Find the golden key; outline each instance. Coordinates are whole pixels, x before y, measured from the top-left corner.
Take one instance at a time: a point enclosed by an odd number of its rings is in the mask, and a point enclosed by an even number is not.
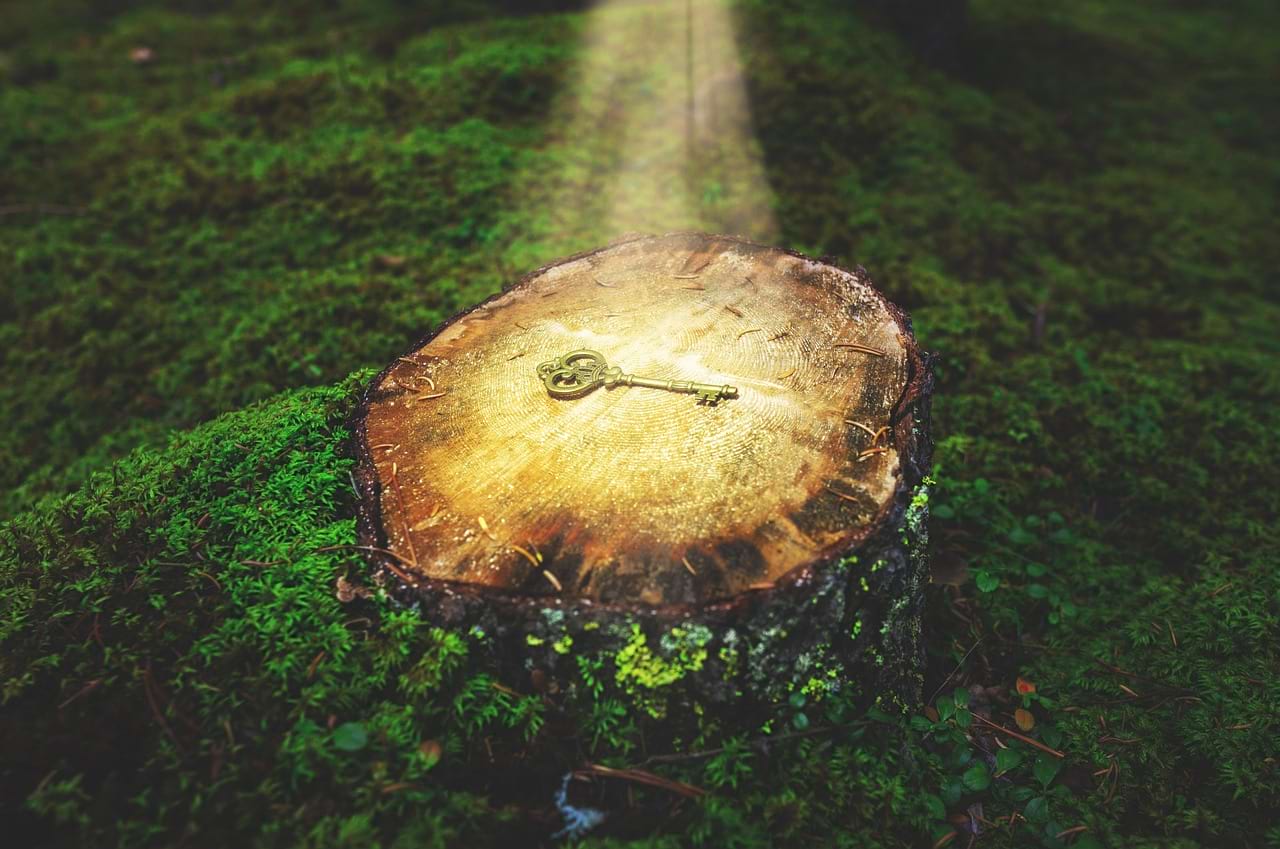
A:
[[[537,368],[538,375],[543,381],[549,394],[557,398],[578,398],[599,387],[630,386],[650,388],[697,395],[697,403],[715,405],[719,400],[736,398],[739,392],[735,386],[646,378],[623,373],[619,367],[609,367],[601,353],[584,349],[571,352],[556,359],[542,363]]]

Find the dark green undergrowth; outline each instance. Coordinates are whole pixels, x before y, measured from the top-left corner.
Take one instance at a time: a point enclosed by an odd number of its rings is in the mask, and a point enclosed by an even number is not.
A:
[[[940,360],[926,712],[910,717],[856,714],[840,697],[778,704],[768,721],[745,729],[712,713],[655,720],[629,702],[614,669],[588,661],[571,691],[494,677],[480,635],[442,632],[371,588],[357,552],[344,420],[357,383],[431,326],[544,261],[609,239],[590,216],[553,216],[537,201],[551,182],[590,194],[605,177],[585,166],[605,141],[567,138],[554,127],[584,24],[579,14],[514,15],[490,4],[226,5],[216,12],[56,3],[12,4],[0,18],[0,511],[0,805],[6,829],[30,846],[539,845],[566,824],[554,801],[565,775],[588,764],[638,769],[677,784],[658,787],[599,775],[573,783],[568,802],[609,813],[586,844],[928,846],[1280,847],[1280,535],[1277,292],[1280,121],[1273,103],[1280,22],[1269,4],[973,2],[963,61],[946,73],[922,64],[893,36],[840,2],[739,3],[744,70],[784,245],[867,266]],[[719,223],[715,179],[702,174],[704,206],[670,229]]]
[[[717,795],[681,813],[642,799],[647,815],[661,809],[705,846],[759,842],[773,818],[779,835],[817,835],[831,821],[894,812],[904,839],[928,822],[923,790],[931,761],[877,737],[876,725],[896,724],[888,715],[859,720],[838,701],[822,704],[810,720],[800,699],[778,709],[787,759],[763,759],[750,742],[762,732],[673,717],[664,727],[625,699],[618,669],[584,665],[580,697],[517,691],[485,670],[480,635],[443,632],[365,585],[355,546],[344,424],[356,380],[329,388],[295,392],[175,437],[163,450],[139,450],[49,509],[25,514],[5,527],[0,544],[6,614],[0,627],[5,799],[25,797],[25,811],[8,813],[38,843],[49,840],[83,846],[182,842],[222,846],[249,836],[255,845],[438,846],[535,844],[561,827],[551,803],[562,777],[587,759],[623,767],[660,742],[673,751],[726,750],[676,774],[689,774]],[[842,724],[838,740],[797,734],[813,720]],[[638,812],[618,816],[615,828],[640,834],[650,830]],[[809,758],[820,745],[825,769],[815,770]]]

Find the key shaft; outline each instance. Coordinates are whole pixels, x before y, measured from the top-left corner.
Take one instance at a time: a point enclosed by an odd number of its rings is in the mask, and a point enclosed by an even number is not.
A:
[[[619,378],[618,383],[623,385],[659,389],[680,393],[691,394],[711,394],[728,399],[737,397],[737,388],[729,385],[717,385],[691,381],[652,379],[626,373]]]

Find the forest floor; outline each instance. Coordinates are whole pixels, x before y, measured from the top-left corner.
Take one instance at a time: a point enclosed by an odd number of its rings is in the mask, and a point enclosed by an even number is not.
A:
[[[555,198],[594,196],[609,138],[562,131],[585,24],[582,12],[510,15],[501,3],[228,3],[218,12],[56,0],[8,4],[0,21],[0,648],[0,819],[18,846],[536,846],[566,824],[554,801],[563,776],[587,763],[639,770],[660,782],[575,781],[572,801],[608,812],[583,845],[1280,847],[1280,341],[1280,109],[1280,14],[1273,3],[974,0],[960,58],[949,70],[925,64],[891,32],[837,0],[736,3],[741,64],[779,245],[866,267],[891,299],[909,310],[922,345],[939,353],[925,712],[852,714],[841,698],[779,705],[766,731],[699,716],[677,735],[614,692],[607,669],[582,669],[600,697],[576,702],[495,677],[477,660],[477,635],[442,631],[362,587],[345,419],[360,383],[426,330],[546,261],[610,240],[604,215],[557,215]],[[696,206],[664,229],[731,229],[721,174],[700,172]]]

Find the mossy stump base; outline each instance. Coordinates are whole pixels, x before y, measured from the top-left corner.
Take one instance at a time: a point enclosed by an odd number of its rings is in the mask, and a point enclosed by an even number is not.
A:
[[[789,252],[728,237],[685,233],[632,239],[546,266],[448,323],[391,363],[368,387],[355,424],[362,503],[359,531],[384,587],[435,623],[480,634],[510,674],[557,687],[615,688],[656,717],[678,702],[708,704],[778,699],[799,688],[813,698],[851,686],[869,702],[918,702],[921,658],[919,615],[925,566],[931,372],[904,314],[873,288],[863,269],[848,271]],[[577,349],[593,349],[628,374],[737,387],[737,396],[702,405],[692,395],[635,386],[601,386],[574,398],[551,397],[537,366]]]

